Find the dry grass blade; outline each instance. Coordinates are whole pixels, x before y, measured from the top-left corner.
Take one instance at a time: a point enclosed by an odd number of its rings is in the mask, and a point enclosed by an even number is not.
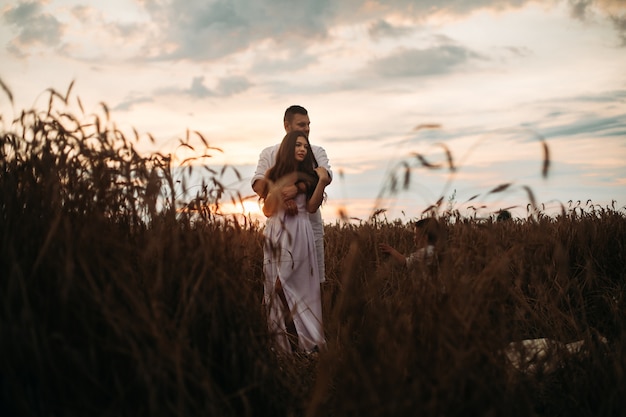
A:
[[[423,214],[430,212],[436,213],[442,205],[444,198],[443,196],[439,198],[436,203],[429,206],[420,213]]]
[[[456,167],[455,167],[452,154],[448,147],[444,144],[442,143],[437,144],[437,145],[443,148],[445,152],[448,164],[449,169],[452,173],[456,171]]]
[[[377,209],[371,214],[370,219],[371,220],[375,219],[382,214],[384,214],[387,210],[383,208],[379,208],[381,209]]]
[[[189,161],[190,162],[198,160],[198,157],[189,157],[185,159],[179,164],[182,166],[186,165]]]
[[[394,194],[397,192],[397,188],[398,180],[396,176],[395,172],[391,174],[389,179],[390,181],[389,189],[390,193]]]
[[[531,187],[526,186],[522,186],[522,187],[526,192],[530,201],[530,204],[534,212],[535,210],[535,213],[538,209],[535,198],[534,194],[530,188]]]
[[[402,164],[404,167],[403,189],[407,190],[409,188],[410,182],[410,177],[411,171],[410,167],[407,163],[403,161]]]
[[[8,97],[12,105],[14,104],[13,97],[13,96],[10,90],[2,80],[0,77],[0,86]]]
[[[543,156],[542,177],[547,178],[549,170],[550,164],[550,157],[549,148],[546,142],[542,137],[541,139],[541,143],[542,143],[544,158]]]
[[[207,165],[206,165],[202,167],[204,168],[203,169],[213,175],[217,174],[217,171]]]
[[[424,209],[421,213],[422,214],[429,213],[427,212],[434,211],[437,207],[437,205],[433,204]]]
[[[77,96],[76,99],[80,110],[83,115],[84,115],[84,109],[82,104],[82,100],[81,102],[80,97]]]
[[[189,144],[182,141],[184,140],[179,139],[180,144],[179,147],[185,147],[193,151],[195,151],[195,149]]]
[[[208,148],[209,146],[208,142],[200,132],[196,130],[194,130],[193,133],[195,133],[200,139],[204,145],[204,146]]]
[[[421,154],[414,152],[410,153],[422,164],[422,166],[433,169],[437,169],[441,167],[441,165],[439,165],[433,164],[427,161]]]
[[[71,93],[72,88],[73,88],[75,81],[76,80],[72,80],[69,85],[67,90],[66,93],[64,100],[65,103],[68,103],[69,97]]]
[[[100,102],[100,104],[105,113],[106,119],[108,122],[110,119],[110,115],[108,107],[105,102]]]
[[[49,98],[48,103],[47,117],[49,117],[51,113],[53,106],[53,102],[54,94],[56,93],[53,89],[49,89],[50,94]]]
[[[502,184],[496,187],[487,193],[489,194],[501,192],[509,188],[512,184],[513,183],[504,183],[506,184]]]
[[[207,149],[213,150],[218,152],[222,153],[224,152],[222,148],[214,147],[208,147]]]
[[[48,104],[47,116],[49,117],[51,114],[53,107],[54,102],[54,98],[56,97],[62,101],[65,105],[67,105],[67,101],[65,97],[52,88],[50,88],[47,90],[50,94]]]
[[[549,172],[550,162],[550,154],[548,145],[546,139],[540,134],[533,130],[531,130],[532,134],[541,142],[543,154],[542,167],[542,177],[547,178]]]
[[[348,222],[349,220],[349,218],[346,210],[345,207],[342,206],[337,209],[337,211],[338,217],[344,222]]]
[[[429,124],[420,124],[414,127],[412,131],[416,131],[428,129],[439,129],[442,127],[441,124],[431,123]]]

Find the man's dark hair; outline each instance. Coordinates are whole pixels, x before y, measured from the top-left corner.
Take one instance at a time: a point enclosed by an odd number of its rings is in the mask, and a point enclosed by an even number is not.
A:
[[[498,213],[497,217],[497,221],[500,222],[504,222],[510,220],[511,220],[512,217],[510,212],[507,210],[502,210]]]
[[[308,114],[307,110],[303,107],[298,105],[292,105],[285,110],[284,119],[285,122],[291,123],[291,122],[296,114],[300,114],[305,116],[309,115]]]

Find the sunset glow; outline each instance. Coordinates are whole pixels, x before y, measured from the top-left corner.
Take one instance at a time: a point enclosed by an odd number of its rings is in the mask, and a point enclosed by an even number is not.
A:
[[[72,107],[80,102],[86,116],[100,111],[105,102],[117,127],[131,135],[134,127],[144,139],[149,132],[157,142],[140,141],[138,150],[175,155],[177,161],[219,169],[226,164],[241,175],[226,174],[225,183],[245,198],[254,195],[249,183],[260,151],[283,137],[282,117],[285,107],[296,103],[308,108],[311,121],[311,142],[325,147],[335,175],[323,213],[327,223],[340,219],[339,211],[355,218],[365,218],[381,207],[389,218],[413,218],[440,198],[460,205],[476,195],[487,216],[502,207],[519,206],[519,216],[525,216],[528,199],[524,186],[532,189],[538,202],[548,205],[590,200],[600,205],[626,206],[626,77],[626,5],[617,1],[531,1],[455,2],[383,1],[330,2],[304,1],[292,6],[293,10],[271,1],[230,2],[195,0],[154,2],[122,0],[90,4],[72,0],[8,1],[0,5],[0,78],[13,95],[0,94],[0,107],[5,125],[27,107],[47,108],[50,87],[64,93],[74,81]],[[457,171],[430,170],[418,165],[415,154],[445,162],[442,144],[451,152]],[[410,165],[411,183],[397,190],[389,189],[391,178]],[[231,209],[255,216],[260,214],[257,202],[249,199]],[[543,143],[549,147],[549,174],[542,177]],[[488,191],[503,183],[515,184],[506,192],[490,195]],[[207,171],[192,179],[197,187],[210,176]],[[180,145],[191,137],[193,150]],[[200,135],[212,149],[205,150]]]

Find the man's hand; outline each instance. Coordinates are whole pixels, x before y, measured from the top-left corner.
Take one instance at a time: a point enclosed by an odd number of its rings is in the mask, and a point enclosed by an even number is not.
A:
[[[296,215],[298,212],[298,208],[296,202],[294,200],[297,194],[298,190],[297,186],[294,184],[289,184],[291,185],[286,185],[282,187],[281,192],[281,196],[282,194],[284,208],[287,215]]]
[[[284,201],[290,200],[295,198],[298,192],[298,187],[294,184],[290,184],[288,185],[284,185],[281,189],[281,194],[283,198]]]

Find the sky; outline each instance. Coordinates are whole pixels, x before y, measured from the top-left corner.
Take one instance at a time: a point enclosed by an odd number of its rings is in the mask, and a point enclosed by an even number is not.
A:
[[[341,0],[122,0],[92,1],[50,0],[16,1],[0,0],[0,79],[13,94],[13,105],[0,93],[0,109],[7,120],[23,109],[46,108],[50,88],[64,93],[71,86],[87,114],[100,112],[104,102],[118,129],[153,136],[156,143],[145,140],[136,145],[141,152],[171,153],[179,161],[198,154],[179,144],[187,135],[197,153],[202,148],[199,134],[211,145],[210,157],[195,161],[217,170],[228,167],[220,181],[245,202],[234,209],[256,217],[259,205],[249,184],[261,149],[279,142],[284,135],[282,116],[288,105],[297,104],[307,107],[311,121],[310,143],[323,146],[330,159],[333,176],[322,211],[325,222],[366,220],[374,213],[389,220],[413,220],[439,201],[441,210],[452,208],[467,216],[487,217],[506,207],[517,217],[527,217],[532,203],[546,214],[578,206],[623,208],[626,203],[626,0]],[[189,190],[198,189],[209,171],[201,169],[186,181]]]

